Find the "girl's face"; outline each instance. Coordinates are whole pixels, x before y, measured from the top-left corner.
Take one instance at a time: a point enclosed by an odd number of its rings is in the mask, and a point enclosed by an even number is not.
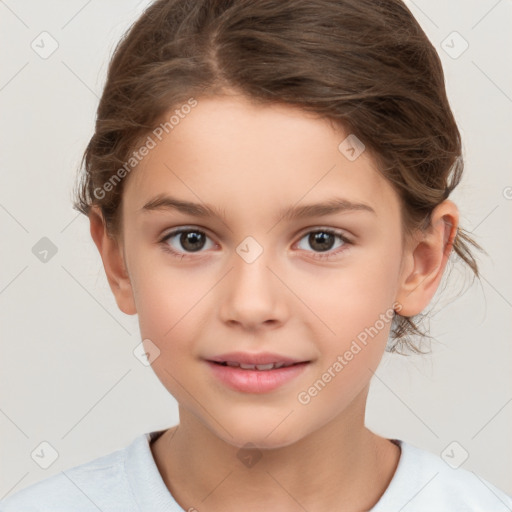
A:
[[[263,448],[290,445],[334,420],[363,412],[369,382],[383,355],[391,325],[401,274],[402,251],[400,209],[397,194],[375,169],[368,153],[346,134],[333,128],[329,122],[289,106],[255,106],[242,97],[203,98],[160,139],[151,134],[155,144],[129,177],[123,193],[123,252],[130,284],[130,302],[117,301],[126,313],[138,313],[142,338],[151,357],[158,355],[151,364],[159,379],[184,409],[216,435],[236,447],[251,442]],[[230,352],[271,353],[307,363],[289,379],[273,389],[258,386],[261,373],[281,370],[230,370],[206,361]],[[248,388],[235,389],[218,376],[230,372],[247,372]],[[198,205],[181,209],[169,207],[144,207],[166,197]],[[304,208],[308,205],[331,204],[343,200],[367,206],[352,209]],[[188,234],[172,234],[174,230],[187,228]],[[200,214],[209,207],[217,214]]]

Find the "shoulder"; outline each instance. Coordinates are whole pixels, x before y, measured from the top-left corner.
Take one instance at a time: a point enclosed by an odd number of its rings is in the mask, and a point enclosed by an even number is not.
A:
[[[129,495],[129,488],[124,469],[126,447],[80,465],[75,466],[48,477],[17,492],[0,501],[0,512],[67,512],[72,511],[77,512],[104,510],[129,512],[136,509]]]
[[[447,462],[441,457],[403,441],[395,441],[400,445],[402,452],[400,460],[394,476],[386,491],[372,511],[375,512],[400,510],[405,507],[416,512],[431,511],[452,511],[457,510],[471,512],[506,512],[512,510],[512,498],[501,490],[471,471],[459,467],[449,460],[458,455],[452,451],[446,453]]]

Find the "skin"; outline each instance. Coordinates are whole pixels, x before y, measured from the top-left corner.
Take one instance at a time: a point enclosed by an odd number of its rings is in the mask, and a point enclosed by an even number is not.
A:
[[[120,240],[108,236],[97,207],[90,214],[91,235],[99,250],[110,286],[120,309],[128,315],[138,314],[142,339],[149,339],[161,352],[151,365],[164,387],[179,401],[180,425],[166,431],[151,447],[155,462],[169,490],[185,511],[192,507],[202,511],[296,511],[369,510],[386,490],[401,457],[398,446],[368,430],[364,424],[366,399],[371,378],[382,357],[391,325],[391,321],[307,404],[299,403],[297,395],[308,388],[347,350],[358,334],[399,303],[401,315],[417,315],[428,305],[440,283],[458,226],[458,209],[447,199],[433,211],[431,228],[402,242],[399,199],[391,186],[377,171],[368,150],[351,162],[337,148],[348,134],[317,116],[287,105],[257,106],[238,94],[198,99],[198,104],[141,162],[126,180],[122,205],[123,232]],[[253,394],[231,390],[214,378],[204,358],[236,350],[251,352],[270,351],[311,362],[301,375],[271,393]],[[297,220],[276,220],[280,208],[324,201],[334,196],[369,204],[376,212],[348,212]],[[140,212],[143,205],[161,192],[196,203],[206,203],[225,210],[226,218],[200,218],[174,211]],[[321,251],[306,235],[323,227],[340,231],[353,242],[327,260],[314,259]],[[200,252],[187,251],[177,235],[164,243],[190,258],[175,257],[163,250],[162,237],[181,226],[203,230],[208,237]],[[248,235],[254,238],[264,250],[250,265],[235,250]],[[244,466],[236,454],[250,441],[261,457],[253,467]],[[344,244],[335,236],[330,253]]]

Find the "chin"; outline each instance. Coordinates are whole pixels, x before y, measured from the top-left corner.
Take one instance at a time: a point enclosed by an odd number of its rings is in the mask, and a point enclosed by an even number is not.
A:
[[[283,417],[276,421],[275,418],[270,421],[251,421],[247,419],[224,424],[226,429],[231,435],[231,436],[224,430],[215,425],[215,431],[216,435],[231,445],[240,448],[246,449],[250,448],[267,449],[276,449],[285,447],[297,442],[306,435],[294,425],[285,420],[280,426],[279,424]]]

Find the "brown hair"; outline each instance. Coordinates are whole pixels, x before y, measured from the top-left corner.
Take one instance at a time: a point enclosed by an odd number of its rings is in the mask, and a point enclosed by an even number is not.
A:
[[[97,112],[95,131],[84,152],[81,166],[86,168],[77,187],[74,208],[88,216],[91,204],[100,207],[109,236],[116,237],[123,232],[120,217],[124,173],[119,173],[137,147],[171,109],[187,103],[192,98],[220,95],[229,90],[237,91],[258,104],[284,103],[318,114],[358,137],[370,152],[383,176],[392,184],[400,197],[404,234],[428,227],[432,210],[450,195],[461,179],[463,168],[460,134],[446,96],[443,71],[438,54],[408,8],[398,0],[161,0],[156,0],[127,31],[116,47],[109,66],[107,79]],[[388,351],[397,351],[398,345],[421,353],[408,339],[411,335],[429,336],[419,330],[414,318],[395,314]],[[478,267],[468,245],[484,250],[459,226],[453,245],[454,251],[479,278]]]

